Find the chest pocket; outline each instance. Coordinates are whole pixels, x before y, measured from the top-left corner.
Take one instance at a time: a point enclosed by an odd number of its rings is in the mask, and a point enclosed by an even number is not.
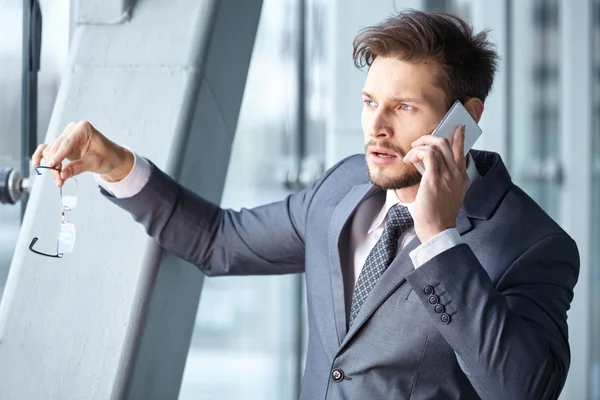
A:
[[[422,303],[415,291],[411,289],[409,292],[409,294],[407,295],[405,300],[409,302],[420,304],[422,304]]]

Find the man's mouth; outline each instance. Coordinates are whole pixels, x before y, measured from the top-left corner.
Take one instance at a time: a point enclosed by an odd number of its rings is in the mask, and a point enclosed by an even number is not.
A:
[[[391,151],[379,148],[372,148],[371,150],[370,148],[370,153],[378,157],[383,158],[392,158],[397,156]]]
[[[369,147],[368,157],[372,165],[375,165],[381,167],[397,164],[399,156],[395,152],[379,147]]]

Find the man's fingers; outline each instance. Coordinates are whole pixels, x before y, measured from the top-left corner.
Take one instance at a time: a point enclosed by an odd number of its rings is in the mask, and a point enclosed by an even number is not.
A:
[[[46,144],[40,144],[36,149],[33,155],[32,156],[32,165],[33,167],[37,167],[41,165],[41,161],[43,157],[44,150],[46,149],[48,145]]]
[[[448,168],[445,160],[442,154],[431,146],[420,146],[422,147],[414,148],[408,152],[403,161],[407,163],[418,164],[421,160],[427,169],[431,162],[435,169],[432,173],[444,170],[448,173]]]
[[[413,148],[423,147],[426,146],[434,148],[436,152],[440,153],[444,159],[444,164],[448,167],[448,171],[453,174],[459,173],[459,170],[456,165],[452,147],[452,143],[447,138],[429,135],[424,135],[412,143]]]
[[[465,129],[465,125],[458,127],[454,134],[454,139],[452,143],[452,147],[455,163],[462,169],[466,168],[464,156]]]
[[[452,174],[459,174],[459,168],[455,162],[455,158],[454,158],[452,149],[450,143],[445,139],[444,139],[441,146],[435,144],[431,146],[437,154],[439,154],[442,159],[443,157],[443,162],[446,167],[448,172]]]
[[[71,152],[73,148],[73,141],[72,136],[68,136],[62,140],[60,147],[56,151],[53,157],[53,162],[54,160],[55,165],[61,165],[63,161]]]
[[[412,143],[412,147],[418,147],[428,145],[437,145],[440,147],[444,146],[450,147],[450,141],[444,137],[436,136],[428,134],[420,137]]]
[[[64,167],[60,174],[61,179],[64,180],[71,178],[89,170],[91,166],[90,164],[90,160],[85,158],[79,160],[73,161]]]
[[[433,175],[433,176],[437,175],[441,167],[440,163],[441,157],[438,157],[439,154],[431,150],[423,159],[423,163],[425,166],[425,171],[423,175],[424,177]]]
[[[433,152],[433,151],[430,147],[426,146],[422,146],[420,147],[411,149],[403,159],[405,163],[417,163],[427,157],[429,153]]]
[[[49,147],[49,151],[51,154],[55,154],[58,149],[61,145],[65,137],[69,135],[73,127],[72,123],[65,128],[65,130],[59,136]]]
[[[422,146],[415,148],[411,149],[403,159],[405,163],[416,163],[422,160],[429,156],[438,158],[438,162],[445,164],[445,159],[442,153],[436,147],[432,146]]]
[[[64,141],[70,136],[77,126],[74,122],[70,122],[65,128],[61,134],[52,144],[49,149],[50,156],[51,154],[53,159],[48,160],[48,165],[53,167],[61,164],[64,157],[59,161],[56,158],[56,154],[62,146]]]

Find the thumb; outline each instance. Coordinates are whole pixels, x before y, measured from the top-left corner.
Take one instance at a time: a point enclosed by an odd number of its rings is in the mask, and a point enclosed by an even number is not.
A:
[[[62,179],[67,179],[78,175],[89,170],[91,168],[91,164],[89,158],[85,157],[84,158],[77,160],[71,162],[65,166],[62,170],[60,174]]]
[[[453,152],[455,161],[457,165],[464,165],[464,153],[465,131],[465,125],[460,125],[455,132],[452,144]]]

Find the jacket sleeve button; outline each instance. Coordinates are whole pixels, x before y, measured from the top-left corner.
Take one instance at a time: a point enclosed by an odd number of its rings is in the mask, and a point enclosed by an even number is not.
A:
[[[451,319],[450,315],[446,313],[444,313],[440,315],[440,319],[443,324],[447,324],[446,325],[450,323]]]
[[[429,295],[427,296],[434,294],[434,288],[430,285],[426,285],[423,289],[424,294]]]

